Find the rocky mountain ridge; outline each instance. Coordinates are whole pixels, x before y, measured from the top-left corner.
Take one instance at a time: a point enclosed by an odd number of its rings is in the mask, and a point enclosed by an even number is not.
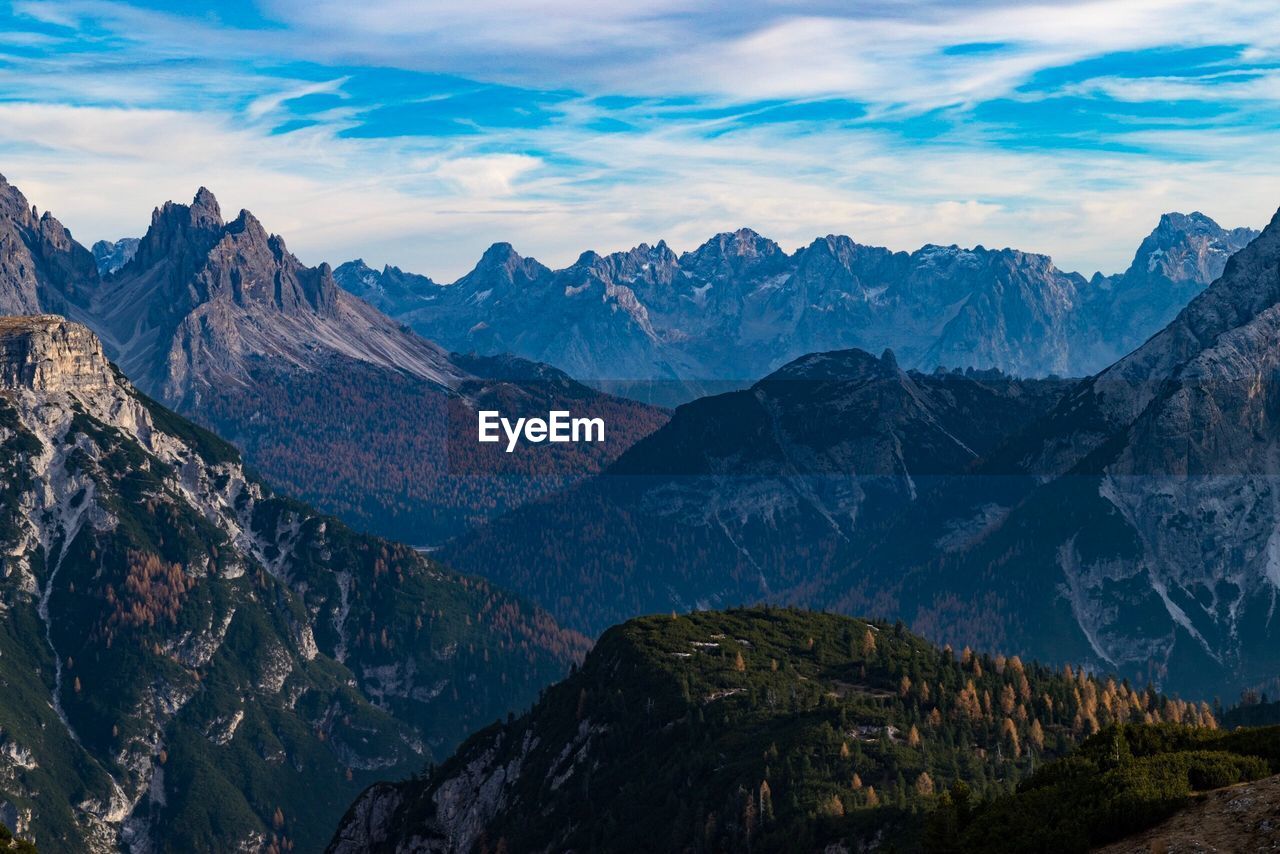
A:
[[[863,245],[846,236],[826,235],[791,254],[751,229],[718,235],[693,251],[677,255],[664,242],[606,255],[585,251],[571,267],[554,271],[499,242],[486,251],[474,270],[447,287],[388,267],[382,274],[354,261],[337,268],[338,284],[360,294],[377,293],[383,309],[451,349],[484,353],[508,352],[553,364],[580,379],[669,403],[728,387],[742,387],[805,353],[854,347],[874,352],[892,348],[904,366],[929,371],[937,367],[994,367],[1020,376],[1081,376],[1100,370],[1159,330],[1196,293],[1220,274],[1227,258],[1257,234],[1249,229],[1224,229],[1199,212],[1165,215],[1139,248],[1129,269],[1120,275],[1085,277],[1059,270],[1047,256],[1007,249],[929,245],[910,253]]]
[[[0,314],[9,315],[33,314],[42,311],[65,311],[70,303],[86,298],[98,278],[92,254],[75,242],[68,230],[47,211],[42,214],[0,175]]]

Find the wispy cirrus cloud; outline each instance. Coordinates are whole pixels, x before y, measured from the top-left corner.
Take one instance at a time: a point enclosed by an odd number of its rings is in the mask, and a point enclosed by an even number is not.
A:
[[[661,238],[687,248],[717,230],[748,224],[793,246],[833,230],[904,249],[927,241],[1012,245],[1051,253],[1067,267],[1117,269],[1163,210],[1200,208],[1230,224],[1259,224],[1280,202],[1280,180],[1268,154],[1280,111],[1280,26],[1266,3],[1123,0],[1116,2],[841,3],[801,0],[682,4],[660,0],[607,4],[369,0],[270,0],[183,7],[106,0],[32,1],[10,6],[0,47],[0,168],[87,239],[140,231],[153,204],[209,184],[228,206],[249,206],[311,262],[364,255],[448,279],[463,272],[490,241],[507,240],[553,264],[567,262],[585,247],[606,250]]]

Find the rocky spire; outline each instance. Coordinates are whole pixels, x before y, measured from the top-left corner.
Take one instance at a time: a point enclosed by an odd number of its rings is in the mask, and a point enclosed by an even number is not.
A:
[[[98,282],[97,268],[91,253],[74,240],[69,230],[47,211],[41,214],[31,205],[19,190],[0,176],[0,314],[31,314],[43,311],[66,311],[69,306],[80,304],[90,297]]]
[[[224,224],[217,200],[209,190],[202,186],[195,195],[191,206],[169,201],[154,210],[147,233],[141,240],[131,263],[146,267],[165,259],[180,266],[194,264],[208,252],[221,236]]]

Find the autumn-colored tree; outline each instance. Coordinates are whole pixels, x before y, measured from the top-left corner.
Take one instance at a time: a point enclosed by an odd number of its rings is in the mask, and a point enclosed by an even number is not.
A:
[[[165,562],[153,553],[130,550],[127,555],[127,572],[124,584],[124,593],[117,597],[113,588],[107,588],[107,601],[115,606],[108,620],[108,626],[123,625],[132,627],[153,626],[160,620],[175,624],[185,596],[195,585],[195,579],[189,576],[179,564]]]
[[[1001,734],[1002,740],[1008,748],[1012,756],[1016,758],[1021,755],[1021,751],[1020,742],[1016,726],[1010,718],[1005,717],[1001,725]]]
[[[868,628],[863,635],[861,652],[863,656],[869,656],[876,651],[876,642],[874,634],[872,630]]]
[[[1045,737],[1042,725],[1038,719],[1033,719],[1029,731],[1028,735],[1030,743],[1038,750],[1043,750]]]

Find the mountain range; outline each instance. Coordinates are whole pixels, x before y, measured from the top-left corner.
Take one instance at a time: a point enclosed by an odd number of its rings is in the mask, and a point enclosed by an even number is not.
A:
[[[1278,665],[1273,620],[1280,579],[1275,546],[1280,514],[1275,494],[1277,357],[1274,352],[1280,305],[1280,223],[1275,222],[1224,266],[1223,274],[1145,344],[1086,381],[1027,381],[968,372],[903,373],[893,359],[854,351],[806,355],[747,390],[698,400],[677,409],[670,423],[632,448],[607,470],[553,501],[533,503],[459,538],[441,551],[442,558],[464,569],[490,559],[502,582],[534,598],[570,624],[593,632],[619,615],[772,600],[904,620],[931,639],[1057,661],[1073,660],[1200,697],[1273,682]],[[596,508],[588,524],[564,522],[587,507]]]
[[[154,211],[150,228],[138,242],[99,247],[99,254],[123,262],[101,279],[91,256],[48,212],[38,217],[15,187],[0,180],[0,238],[13,248],[5,256],[13,271],[0,270],[0,313],[62,312],[95,330],[111,358],[140,389],[235,442],[271,483],[376,532],[418,544],[431,544],[464,526],[595,471],[667,418],[662,410],[601,394],[550,368],[516,359],[452,355],[337,286],[328,266],[306,267],[247,210],[226,222],[213,195],[202,187],[190,205],[168,202]],[[516,460],[476,452],[474,410],[483,407],[541,415],[554,408],[606,419],[610,427],[603,444],[540,446]]]
[[[403,545],[360,534],[296,501],[280,497],[244,468],[238,450],[143,395],[106,359],[100,342],[87,328],[53,315],[0,318],[0,683],[0,818],[46,851],[317,850],[328,838],[345,804],[372,780],[415,773],[428,760],[445,758],[466,734],[530,700],[585,652],[587,639],[561,629],[544,613],[478,579],[454,574]]]
[[[491,246],[471,272],[447,287],[391,266],[377,272],[357,259],[334,270],[339,284],[450,349],[483,353],[507,352],[557,366],[582,381],[669,405],[713,391],[741,387],[807,353],[855,347],[875,353],[890,347],[904,366],[929,371],[937,367],[994,368],[1019,376],[1084,376],[1102,369],[1166,325],[1194,294],[1220,275],[1228,257],[1257,235],[1251,228],[1224,229],[1199,212],[1164,215],[1123,274],[1087,278],[1058,269],[1048,256],[1014,250],[929,245],[910,253],[860,244],[845,236],[827,235],[789,254],[776,243],[748,229],[717,235],[695,250],[678,255],[662,242],[608,255],[586,252],[570,267],[554,271],[502,243]]]
[[[929,246],[908,255],[829,236],[793,253],[745,229],[678,256],[662,243],[550,270],[498,243],[469,275],[450,286],[392,268],[306,266],[246,210],[227,221],[210,191],[156,208],[145,236],[87,248],[0,178],[0,658],[0,821],[49,850],[319,849],[352,796],[378,779],[345,819],[333,846],[415,850],[606,849],[668,833],[672,844],[727,850],[778,839],[871,841],[907,828],[932,786],[960,780],[995,795],[1036,762],[1112,720],[1205,720],[1206,709],[1160,697],[1159,691],[1202,697],[1276,685],[1275,599],[1280,588],[1280,498],[1275,492],[1280,320],[1280,215],[1262,232],[1222,229],[1202,214],[1164,216],[1124,274],[1085,278],[1018,250]],[[478,409],[516,416],[565,409],[606,420],[605,444],[524,447],[517,455],[475,442]],[[1027,698],[1010,660],[1079,664],[1073,675],[1040,670]],[[863,615],[866,619],[766,609],[674,615],[763,601]],[[478,732],[439,767],[463,736],[539,697],[530,713]],[[589,644],[581,632],[603,638],[565,683],[538,693],[581,660]],[[764,821],[762,781],[787,793]],[[939,649],[929,643],[1003,651],[997,660]],[[669,411],[638,400],[677,401],[727,386]],[[854,782],[864,766],[882,807]]]

